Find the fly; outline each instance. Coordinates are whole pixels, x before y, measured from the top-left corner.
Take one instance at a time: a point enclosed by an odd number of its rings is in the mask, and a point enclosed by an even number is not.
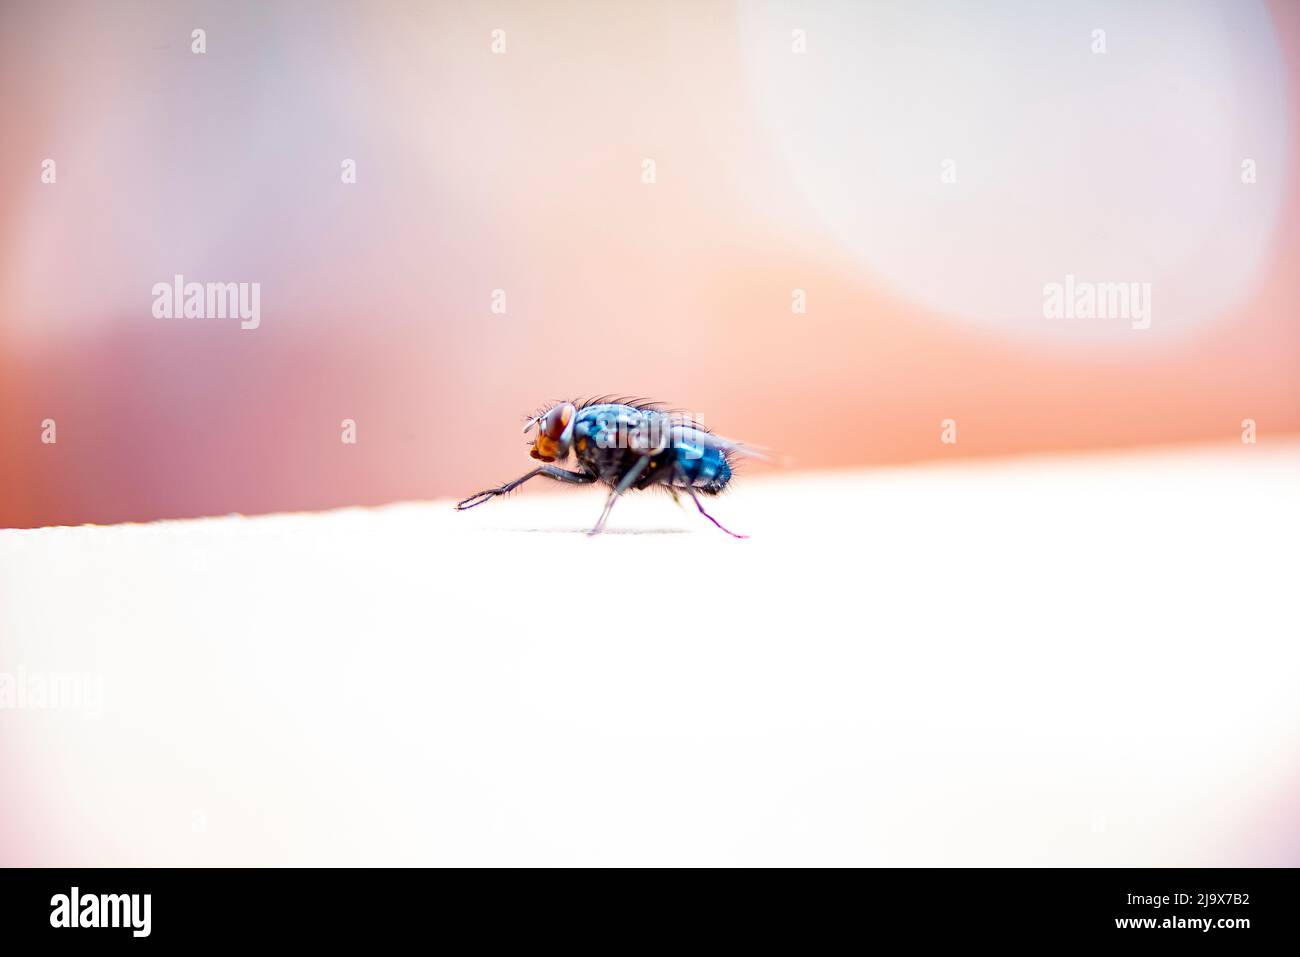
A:
[[[663,486],[680,504],[679,491],[688,494],[701,514],[721,530],[739,539],[748,537],[728,530],[705,510],[699,495],[718,495],[731,481],[735,456],[759,454],[739,443],[717,436],[684,415],[663,409],[661,403],[607,397],[557,403],[529,419],[523,432],[537,431],[529,455],[543,464],[510,483],[476,493],[456,504],[456,510],[466,510],[509,492],[538,475],[567,484],[583,485],[601,483],[610,488],[602,513],[588,535],[600,534],[616,501],[625,492]],[[576,459],[577,471],[554,464],[567,462],[571,454]]]

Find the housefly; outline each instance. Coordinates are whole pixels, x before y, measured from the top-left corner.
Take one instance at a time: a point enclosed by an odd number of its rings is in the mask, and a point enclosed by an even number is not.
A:
[[[705,510],[699,496],[720,494],[732,480],[734,460],[738,455],[759,455],[752,449],[714,434],[684,414],[663,409],[660,403],[604,396],[592,399],[559,402],[531,417],[524,428],[525,435],[535,430],[530,456],[543,464],[511,482],[476,493],[456,504],[456,510],[466,510],[511,491],[538,475],[567,484],[582,485],[600,483],[610,488],[602,513],[589,535],[601,533],[615,502],[625,491],[662,487],[680,502],[679,492],[689,495],[701,514],[729,536],[746,538],[725,528]],[[572,455],[576,459],[577,471],[561,467]]]

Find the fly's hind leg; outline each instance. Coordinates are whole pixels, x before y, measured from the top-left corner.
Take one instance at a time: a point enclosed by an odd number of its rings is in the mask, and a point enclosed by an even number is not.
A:
[[[733,532],[723,526],[705,510],[693,487],[688,484],[685,487],[700,513],[720,529],[730,535],[737,538],[744,539],[748,538],[749,536]]]
[[[636,481],[649,465],[651,457],[647,455],[640,458],[620,480],[618,484],[610,493],[597,524],[586,534],[593,536],[600,533],[603,529],[610,512],[617,498]]]
[[[589,484],[595,481],[594,477],[584,473],[572,472],[555,466],[547,465],[535,469],[515,480],[498,487],[479,492],[461,501],[455,506],[456,510],[467,510],[483,503],[496,496],[506,494],[531,479],[540,475],[568,484]]]

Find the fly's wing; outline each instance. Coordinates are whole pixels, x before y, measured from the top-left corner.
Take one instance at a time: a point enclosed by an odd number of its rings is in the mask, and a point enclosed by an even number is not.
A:
[[[727,455],[735,455],[767,461],[771,461],[771,455],[765,450],[758,447],[709,432],[690,424],[676,425],[672,430],[672,439],[674,446],[691,447],[703,450],[718,450]]]

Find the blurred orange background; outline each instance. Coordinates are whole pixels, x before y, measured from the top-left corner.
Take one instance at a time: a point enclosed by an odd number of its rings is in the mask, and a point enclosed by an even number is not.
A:
[[[778,450],[799,468],[1199,441],[1240,442],[1242,420],[1255,419],[1261,439],[1300,430],[1300,207],[1293,154],[1300,84],[1300,3],[1199,3],[1063,6],[1049,17],[1028,5],[569,4],[7,3],[0,17],[0,525],[16,527],[319,508],[464,494],[528,470],[521,417],[549,399],[612,392],[651,396],[698,413],[717,431]],[[1065,278],[1152,282],[1152,324],[1043,318],[1043,285]],[[151,287],[178,274],[189,280],[261,283],[261,323],[153,318]],[[956,420],[959,442],[940,442],[942,420]],[[339,441],[343,419],[356,421],[357,444]],[[1242,159],[1257,160],[1258,181],[1243,182]],[[41,442],[44,420],[57,422],[57,443]],[[193,29],[206,30],[206,53],[192,52]],[[356,160],[356,183],[341,181],[344,160]],[[45,159],[56,160],[57,181],[41,182]]]

